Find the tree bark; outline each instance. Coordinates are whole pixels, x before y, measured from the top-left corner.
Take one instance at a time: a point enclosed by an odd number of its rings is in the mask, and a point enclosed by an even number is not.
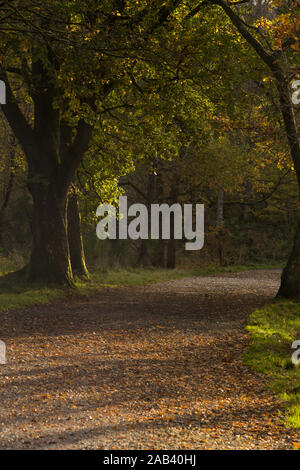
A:
[[[67,220],[68,230],[68,237],[71,265],[73,273],[74,274],[80,277],[87,278],[90,276],[89,275],[85,260],[85,256],[82,237],[80,216],[79,209],[78,198],[76,192],[72,192],[68,198]]]
[[[218,229],[221,225],[222,225],[224,217],[224,193],[223,189],[220,189],[218,192],[217,205],[217,216],[216,225]]]
[[[7,207],[8,207],[9,201],[13,186],[14,178],[15,174],[13,169],[11,167],[10,169],[7,186],[5,190],[4,200],[2,205],[0,209],[0,245],[2,245],[2,247],[4,242],[3,237],[3,231],[4,219]],[[13,166],[14,159],[15,155],[14,151],[12,151],[10,157],[10,165]]]
[[[138,265],[141,266],[148,266],[152,265],[148,247],[148,240],[142,239],[141,242],[139,249],[138,261]]]
[[[177,244],[175,238],[174,240],[175,230],[175,219],[174,214],[175,213],[171,212],[170,217],[170,238],[167,242],[167,252],[166,267],[169,269],[175,269],[176,267],[176,252]],[[175,181],[172,182],[171,188],[171,192],[170,194],[172,203],[173,203],[177,202],[178,184],[178,179],[176,175],[175,177]]]
[[[30,183],[29,188],[32,195],[34,206],[33,212],[32,229],[33,237],[31,255],[28,270],[28,277],[30,281],[51,284],[62,284],[70,286],[73,285],[72,271],[70,261],[66,227],[66,196],[59,195],[55,184],[45,185],[42,183]]]
[[[300,300],[300,218],[299,218],[296,229],[294,240],[293,247],[286,266],[283,271],[281,278],[281,284],[277,296],[278,297],[290,298]]]
[[[217,248],[219,263],[222,267],[224,264],[224,232],[222,226],[224,219],[224,193],[223,189],[219,189],[218,193],[217,204],[217,216],[216,223],[217,233],[216,237],[217,243]]]
[[[175,269],[176,267],[176,241],[173,236],[167,242],[167,256],[166,265],[167,269]]]
[[[150,218],[151,204],[153,203],[155,196],[155,176],[152,172],[148,176],[147,186],[146,201],[148,213],[148,230],[150,230],[151,216]],[[138,260],[138,265],[143,266],[151,266],[152,262],[151,257],[149,251],[149,240],[142,239],[140,246]]]
[[[166,258],[165,254],[166,250],[166,240],[164,240],[161,238],[160,237],[159,242],[155,251],[155,254],[153,258],[153,266],[161,268],[165,268],[166,266],[166,262],[165,258]]]

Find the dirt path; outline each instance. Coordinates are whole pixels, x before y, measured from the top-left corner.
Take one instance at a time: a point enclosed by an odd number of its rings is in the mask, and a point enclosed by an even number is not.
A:
[[[7,342],[9,364],[0,366],[0,449],[253,449],[291,449],[293,441],[299,439],[295,432],[286,430],[278,422],[278,403],[265,389],[264,378],[241,364],[241,355],[247,346],[248,338],[244,330],[248,315],[272,297],[278,288],[280,272],[273,270],[184,279],[143,287],[106,289],[93,298],[68,300],[7,313],[0,313],[1,338]]]

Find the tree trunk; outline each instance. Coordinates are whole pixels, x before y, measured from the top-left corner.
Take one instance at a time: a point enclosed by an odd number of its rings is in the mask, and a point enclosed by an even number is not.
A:
[[[32,232],[33,236],[31,256],[28,268],[28,276],[30,281],[51,284],[64,284],[69,286],[73,285],[73,280],[70,260],[66,226],[66,195],[62,195],[58,192],[55,184],[50,184],[46,186],[44,183],[30,183],[29,188],[32,195],[34,205],[32,225]]]
[[[283,271],[281,278],[281,284],[278,292],[276,297],[282,297],[289,298],[300,299],[300,218],[298,218],[298,221],[295,234],[292,251],[291,252],[286,266]]]
[[[8,207],[10,196],[12,191],[15,173],[11,168],[10,170],[7,187],[6,187],[4,199],[3,203],[0,209],[0,245],[3,246],[3,231],[4,219],[7,207]],[[14,157],[14,152],[12,152],[10,161],[13,163]]]
[[[300,300],[300,217],[298,217],[297,227],[296,228],[292,251],[291,252],[286,266],[283,271],[281,278],[281,284],[278,292],[276,297],[292,298]]]
[[[223,189],[220,189],[218,192],[217,205],[217,216],[216,225],[218,229],[221,225],[222,225],[224,217],[224,193]]]
[[[167,258],[166,267],[169,269],[175,269],[176,267],[176,241],[173,236],[167,242]]]
[[[224,221],[224,193],[223,189],[220,189],[218,193],[217,204],[217,217],[216,221],[217,233],[216,237],[217,243],[217,249],[219,262],[220,266],[224,266],[224,232],[222,226],[222,225]]]
[[[140,266],[148,266],[152,264],[151,261],[149,253],[148,244],[148,240],[142,239],[141,242],[139,249],[138,264]]]
[[[250,204],[249,206],[246,202],[242,207],[242,218],[243,222],[247,224],[249,222],[250,218]],[[247,202],[250,200],[251,196],[251,192],[252,186],[250,181],[247,181],[245,185],[245,198]]]
[[[155,252],[153,258],[153,266],[161,268],[165,268],[166,266],[165,260],[166,256],[165,257],[166,245],[167,240],[162,240],[162,238],[160,238],[158,242],[157,247],[155,250]]]
[[[298,183],[298,196],[300,202],[300,145],[297,128],[295,114],[290,94],[289,83],[281,70],[275,65],[274,74],[277,80],[277,84],[280,100],[280,105],[283,118],[288,141]],[[289,257],[288,262],[283,271],[281,279],[281,284],[277,295],[278,297],[293,298],[300,298],[300,219],[298,215],[297,226],[292,250]]]
[[[171,212],[170,217],[170,238],[167,242],[167,252],[166,267],[169,269],[175,269],[176,265],[176,240],[174,239],[175,231],[175,221],[174,212]],[[171,190],[171,198],[172,202],[177,202],[178,182],[176,177],[174,182],[172,183]]]
[[[152,172],[148,175],[147,190],[146,197],[147,197],[146,201],[148,212],[148,229],[149,231],[151,220],[150,214],[151,210],[151,204],[153,203],[155,196],[155,176]],[[151,257],[149,251],[149,240],[142,239],[140,246],[138,260],[138,265],[143,266],[151,266],[152,262]]]
[[[84,250],[82,237],[80,217],[77,193],[73,192],[69,195],[68,202],[67,216],[68,228],[68,237],[70,256],[72,269],[73,273],[81,277],[88,278],[89,274],[86,266]]]

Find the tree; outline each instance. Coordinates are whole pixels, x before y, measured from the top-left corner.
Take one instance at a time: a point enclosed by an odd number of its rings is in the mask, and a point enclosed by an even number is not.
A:
[[[81,219],[79,209],[78,194],[77,196],[76,188],[73,186],[70,191],[68,196],[67,213],[68,242],[69,246],[70,258],[72,270],[73,274],[83,278],[88,278],[89,275],[86,264],[83,243],[81,227]]]
[[[288,66],[287,53],[290,52],[292,60],[298,52],[299,36],[299,6],[296,1],[284,2],[270,2],[271,7],[282,7],[283,11],[274,10],[275,20],[262,19],[260,26],[248,24],[242,16],[247,14],[247,10],[241,10],[240,16],[234,8],[243,8],[243,4],[249,3],[251,12],[252,4],[248,2],[241,2],[231,3],[224,0],[209,0],[197,6],[191,13],[190,16],[197,14],[204,5],[219,5],[241,35],[256,53],[269,70],[276,82],[281,113],[292,160],[298,182],[300,200],[300,142],[297,127],[297,121],[290,91],[290,82],[293,75],[293,65]],[[299,298],[300,294],[300,218],[299,218],[292,250],[287,264],[283,272],[278,297]],[[282,41],[278,33],[286,35]]]
[[[135,40],[140,38],[145,43],[157,26],[162,25],[180,2],[175,0],[167,2],[159,1],[150,5],[144,4],[137,8],[136,3],[127,5],[125,13],[125,3],[112,1],[100,6],[98,2],[84,1],[42,1],[18,0],[3,3],[0,18],[0,37],[3,52],[1,57],[0,78],[5,81],[7,88],[7,104],[1,107],[15,135],[23,148],[28,164],[28,187],[34,203],[33,224],[33,242],[28,274],[30,280],[72,285],[72,271],[67,234],[66,212],[68,191],[77,169],[92,140],[93,130],[97,132],[97,114],[106,97],[124,80],[124,70]],[[27,121],[18,102],[21,95],[31,102],[33,123]],[[21,84],[24,88],[19,94],[15,91]]]

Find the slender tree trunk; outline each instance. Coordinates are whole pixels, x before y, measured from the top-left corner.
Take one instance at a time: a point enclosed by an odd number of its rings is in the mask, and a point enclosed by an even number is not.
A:
[[[218,229],[221,225],[222,225],[224,217],[224,193],[223,189],[220,189],[218,192],[217,205],[217,218],[216,223]]]
[[[138,264],[140,266],[148,266],[152,264],[151,261],[148,248],[148,240],[142,239],[141,242],[139,249]]]
[[[150,230],[150,224],[151,216],[150,218],[151,209],[151,205],[153,202],[155,195],[155,175],[152,173],[148,175],[147,192],[147,199],[146,204],[147,202],[148,216],[148,230]],[[152,265],[151,257],[149,251],[149,240],[142,239],[141,241],[138,260],[138,265],[143,266],[148,266]]]
[[[67,217],[68,227],[68,237],[70,256],[72,269],[73,273],[81,277],[88,278],[89,274],[86,266],[84,249],[82,237],[80,216],[79,209],[78,198],[76,192],[72,192],[69,196],[68,201]]]
[[[174,240],[175,228],[175,219],[174,214],[175,213],[171,212],[170,217],[170,238],[167,242],[167,252],[166,267],[169,269],[175,269],[176,267],[176,252],[177,244],[175,238]],[[177,201],[178,186],[178,178],[175,178],[175,180],[172,184],[171,189],[171,199],[172,203]]]
[[[166,268],[166,258],[167,244],[167,240],[162,240],[162,225],[159,221],[159,239],[157,242],[153,255],[153,266],[160,268]],[[165,191],[164,184],[161,173],[158,170],[158,174],[156,177],[156,192],[155,196],[157,201],[155,202],[159,202],[159,200],[164,200],[164,193]]]
[[[159,243],[155,252],[155,256],[153,261],[153,265],[157,267],[164,268],[166,267],[166,263],[165,258],[166,258],[165,254],[166,250],[166,241],[161,239],[160,237]]]
[[[242,208],[242,218],[244,223],[248,223],[250,219],[250,205],[244,204]],[[249,201],[251,196],[251,188],[252,190],[251,182],[249,181],[247,181],[245,185],[245,195],[246,201]]]
[[[224,232],[222,226],[224,219],[224,193],[223,189],[220,189],[218,193],[217,204],[217,221],[216,219],[217,235],[216,237],[217,241],[217,249],[219,261],[219,263],[222,267],[224,264]]]
[[[167,242],[167,254],[166,267],[169,269],[175,269],[176,267],[176,241],[172,236]]]
[[[13,170],[11,168],[10,171],[7,186],[5,190],[5,194],[3,203],[0,209],[0,245],[3,245],[3,229],[5,213],[8,206],[9,201],[11,193],[13,187],[13,183],[15,174]],[[14,152],[12,152],[10,160],[10,163],[13,164],[14,158]]]

